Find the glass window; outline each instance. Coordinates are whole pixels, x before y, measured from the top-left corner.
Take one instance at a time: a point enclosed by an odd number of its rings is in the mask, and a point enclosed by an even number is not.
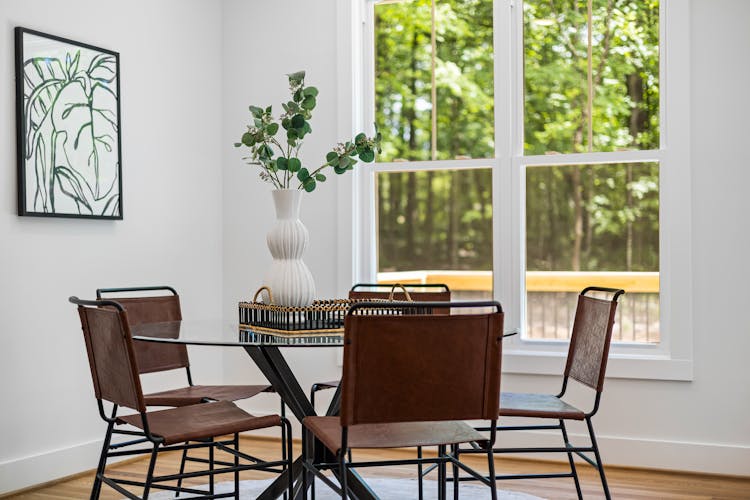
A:
[[[492,294],[492,214],[491,169],[476,169],[412,171],[408,172],[382,172],[377,175],[378,253],[378,280],[385,282],[428,283],[445,283],[450,287],[454,298],[490,298]]]
[[[568,339],[578,292],[590,285],[624,288],[628,293],[621,299],[616,327],[613,338],[618,341],[659,343],[659,167],[657,163],[616,164],[572,166],[535,166],[526,168],[526,337],[533,339]]]

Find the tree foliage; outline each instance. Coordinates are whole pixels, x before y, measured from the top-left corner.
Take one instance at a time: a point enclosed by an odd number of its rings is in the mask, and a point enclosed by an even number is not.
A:
[[[659,148],[658,0],[592,0],[591,60],[589,56],[587,0],[534,0],[524,2],[524,150],[527,155]],[[436,0],[434,82],[432,88],[431,0],[415,0],[375,6],[375,82],[376,122],[383,135],[381,161],[486,158],[494,157],[494,79],[509,75],[494,75],[492,0]],[[539,167],[526,168],[526,217],[527,269],[534,270],[658,270],[658,163]],[[491,171],[487,169],[379,174],[378,182],[379,270],[436,269],[492,269],[492,228]],[[593,87],[592,106],[589,112],[589,76]],[[436,129],[432,125],[433,105],[437,111]]]

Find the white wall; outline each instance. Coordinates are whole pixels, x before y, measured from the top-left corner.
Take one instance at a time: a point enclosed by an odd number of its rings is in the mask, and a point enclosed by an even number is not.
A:
[[[305,162],[316,163],[339,138],[338,117],[347,113],[337,108],[338,80],[335,0],[264,0],[249,1],[141,0],[115,4],[80,0],[4,0],[0,6],[0,121],[0,156],[5,182],[0,183],[0,392],[0,493],[92,467],[104,428],[96,412],[78,321],[68,295],[91,296],[98,286],[169,283],[181,290],[186,317],[222,317],[228,322],[236,321],[236,301],[251,297],[270,261],[264,238],[273,218],[270,190],[232,147],[248,120],[248,104],[275,104],[286,99],[286,73],[304,68],[321,93],[312,123],[314,131],[303,148]],[[607,463],[748,474],[750,470],[750,386],[746,368],[750,344],[750,327],[744,307],[750,250],[745,217],[750,208],[744,187],[750,184],[750,170],[743,164],[750,70],[745,53],[750,46],[750,2],[693,0],[691,49],[692,81],[692,148],[695,370],[694,382],[610,380],[596,423]],[[124,221],[52,220],[16,217],[12,28],[19,25],[99,45],[121,52],[124,204]],[[312,236],[306,260],[314,275],[322,298],[342,294],[349,265],[338,262],[336,244],[349,230],[337,225],[337,199],[348,195],[344,178],[333,178],[303,200],[303,219]],[[201,381],[214,382],[223,355],[223,379],[229,382],[259,382],[263,379],[243,352],[198,352],[192,355]],[[303,384],[338,376],[335,350],[287,350],[288,360],[300,373]],[[554,377],[508,375],[502,383],[507,390],[554,390],[559,382]],[[258,413],[277,410],[278,399],[266,395],[245,405]]]
[[[745,25],[750,16],[750,1],[692,1],[691,70],[693,222],[693,286],[695,353],[693,382],[676,382],[612,379],[607,382],[601,409],[595,420],[606,463],[750,475],[750,379],[745,368],[750,350],[750,327],[743,306],[750,277],[747,261],[750,249],[746,218],[750,205],[745,191],[750,182],[750,170],[743,161],[749,110],[747,83],[750,79],[750,63],[741,55],[750,48],[750,32]],[[224,137],[238,136],[248,103],[276,103],[285,96],[283,74],[304,67],[321,91],[322,98],[313,123],[315,133],[306,146],[306,153],[314,158],[317,148],[334,140],[336,109],[336,31],[332,23],[336,18],[336,2],[268,1],[250,3],[238,1],[224,2]],[[262,277],[262,262],[269,262],[262,236],[272,217],[268,187],[260,184],[246,167],[238,166],[237,153],[225,152],[224,274],[226,318],[234,319],[234,301],[247,295]],[[330,244],[349,228],[333,225],[335,209],[330,185],[306,198],[304,222],[309,226],[313,243],[307,261],[321,286],[321,296],[346,292],[334,286],[336,273],[348,273],[346,266],[337,267]],[[303,388],[338,371],[334,361],[322,353],[290,352],[291,361],[302,372]],[[560,385],[556,377],[508,375],[502,380],[505,391],[556,391]],[[227,377],[249,375],[248,360],[239,355],[228,366]],[[244,53],[255,54],[266,38],[274,40],[263,57],[248,56],[254,63],[235,64]],[[275,406],[251,402],[258,409],[273,410]],[[257,216],[261,225],[249,224]],[[575,434],[585,430],[575,426]]]
[[[221,313],[222,181],[221,149],[226,142],[221,130],[221,8],[218,2],[195,0],[104,2],[89,0],[3,0],[0,9],[0,229],[0,493],[95,467],[105,427],[97,411],[76,309],[66,301],[69,295],[92,298],[97,287],[169,283],[181,291],[186,316],[219,317]],[[112,221],[34,218],[16,216],[16,181],[13,28],[19,25],[121,52],[121,81],[124,221]],[[201,381],[220,381],[220,353],[193,356]],[[154,380],[147,380],[146,387],[156,387]]]

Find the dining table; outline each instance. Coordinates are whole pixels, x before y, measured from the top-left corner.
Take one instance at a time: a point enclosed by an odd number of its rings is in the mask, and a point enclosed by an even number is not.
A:
[[[209,320],[183,320],[177,321],[146,323],[131,326],[131,335],[135,341],[170,343],[197,346],[242,348],[266,378],[283,402],[300,422],[306,417],[318,415],[293,369],[287,362],[282,352],[288,349],[344,347],[343,332],[276,334],[260,331],[249,325]],[[302,497],[303,456],[299,455],[294,461],[290,471],[284,471],[258,496],[258,500],[268,500],[277,498],[284,494],[289,473],[295,478],[295,500]],[[363,500],[379,498],[355,470],[347,469],[347,486],[356,498]],[[311,443],[308,450],[315,455],[315,460],[336,460],[324,446]],[[330,416],[339,414],[341,394],[339,385],[325,414]],[[504,336],[515,335],[516,330],[504,331]],[[310,475],[308,483],[313,479]]]

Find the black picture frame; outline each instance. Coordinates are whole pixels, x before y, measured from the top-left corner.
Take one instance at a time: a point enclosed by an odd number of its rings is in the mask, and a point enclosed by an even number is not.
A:
[[[22,27],[15,27],[16,119],[17,133],[18,215],[23,216],[108,219],[123,219],[120,93],[120,64],[118,52]]]

